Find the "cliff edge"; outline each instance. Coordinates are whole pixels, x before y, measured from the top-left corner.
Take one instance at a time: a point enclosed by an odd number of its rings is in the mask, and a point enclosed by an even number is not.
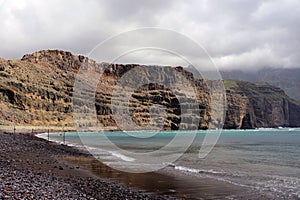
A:
[[[23,56],[22,60],[10,60],[0,59],[0,124],[8,124],[12,123],[36,125],[74,126],[72,101],[73,87],[76,74],[81,66],[89,66],[89,69],[105,68],[97,87],[95,105],[98,121],[105,127],[113,127],[118,130],[115,120],[112,115],[111,99],[113,90],[118,87],[117,82],[128,71],[140,65],[128,64],[119,64],[97,63],[84,56],[78,56],[65,51],[53,50],[45,50]],[[300,126],[300,107],[298,103],[289,97],[280,89],[264,83],[252,83],[241,81],[225,80],[227,104],[226,118],[224,128],[238,129],[266,127],[277,127],[281,126],[294,127]],[[156,84],[149,84],[136,90],[130,99],[132,116],[136,124],[140,126],[147,126],[151,121],[149,110],[153,104],[159,104],[166,108],[166,116],[163,120],[164,129],[178,130],[181,119],[180,107],[193,110],[189,107],[189,103],[179,104],[180,98],[186,98],[184,94],[185,88],[180,88],[175,92]],[[192,74],[181,67],[169,67],[161,67],[161,70],[174,70],[189,80],[195,89],[200,111],[198,129],[207,129],[211,118],[211,105],[208,88],[204,80],[194,78]],[[160,118],[160,113],[156,113],[156,117]],[[136,79],[141,78],[137,72]],[[157,75],[161,80],[165,77]]]

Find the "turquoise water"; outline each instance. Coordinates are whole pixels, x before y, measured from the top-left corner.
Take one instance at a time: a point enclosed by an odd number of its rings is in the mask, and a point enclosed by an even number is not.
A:
[[[242,130],[223,130],[217,143],[205,159],[199,159],[198,154],[205,135],[207,131],[191,132],[181,132],[187,135],[197,134],[192,144],[179,159],[171,163],[166,167],[159,171],[176,176],[184,176],[191,177],[195,180],[203,178],[209,178],[247,189],[249,198],[257,198],[263,196],[267,196],[271,198],[279,198],[296,199],[300,198],[300,128],[284,128],[280,129]],[[168,144],[169,144],[178,132],[175,131],[161,132],[150,138],[136,138],[129,136],[125,133],[121,132],[91,133],[66,133],[65,138],[67,144],[74,145],[82,149],[82,140],[89,151],[97,150],[97,156],[101,157],[102,162],[112,166],[115,164],[121,165],[125,168],[132,163],[136,164],[134,157],[112,148],[110,143],[111,142],[120,148],[130,152],[141,154],[158,150]],[[159,153],[169,155],[178,153],[176,150],[181,148],[182,144],[178,142],[176,147]],[[51,134],[50,139],[61,143],[63,138],[61,133]],[[103,142],[103,137],[107,137],[110,142]],[[183,135],[182,142],[185,142]],[[45,134],[40,136],[45,138]],[[141,164],[136,167],[142,167]]]

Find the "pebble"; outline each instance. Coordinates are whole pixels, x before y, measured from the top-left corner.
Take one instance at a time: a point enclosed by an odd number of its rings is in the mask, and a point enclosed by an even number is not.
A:
[[[55,199],[59,200],[68,199],[87,199],[91,200],[96,199],[129,199],[169,199],[169,197],[146,193],[142,191],[138,191],[109,180],[91,177],[73,178],[55,175],[54,171],[62,173],[68,170],[74,170],[80,168],[77,166],[73,169],[64,168],[56,158],[61,155],[67,156],[68,155],[77,156],[83,154],[75,149],[62,145],[50,144],[41,139],[24,135],[16,135],[15,141],[12,136],[8,134],[0,133],[0,200],[13,199],[24,199],[28,200],[39,199]],[[23,155],[32,154],[40,151],[40,155],[29,159]],[[43,170],[44,165],[50,166],[52,170]],[[52,159],[38,160],[43,157]]]

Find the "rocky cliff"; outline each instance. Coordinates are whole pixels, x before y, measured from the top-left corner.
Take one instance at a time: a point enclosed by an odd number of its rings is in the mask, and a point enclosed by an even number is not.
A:
[[[223,71],[221,72],[223,79],[243,80],[246,81],[255,82],[259,82],[261,81],[266,82],[276,87],[279,87],[284,90],[286,94],[299,102],[300,102],[300,69],[298,68],[265,68],[258,71],[250,72],[245,72],[236,70],[228,71]]]
[[[74,81],[80,67],[84,66],[94,74],[98,73],[97,69],[105,69],[97,86],[95,96],[95,105],[98,122],[103,126],[118,129],[115,119],[112,114],[116,104],[112,104],[112,95],[114,90],[125,90],[122,85],[117,85],[124,74],[139,65],[129,64],[125,65],[119,64],[97,63],[83,56],[75,56],[68,52],[53,50],[48,50],[26,55],[20,60],[8,60],[0,59],[0,123],[5,124],[13,123],[39,125],[47,125],[70,126],[74,125],[73,115],[72,98]],[[158,123],[162,123],[163,129],[178,129],[182,124],[188,128],[196,128],[205,129],[209,128],[212,107],[208,89],[204,81],[193,77],[192,73],[188,72],[181,67],[161,67],[162,72],[155,75],[158,80],[165,80],[164,74],[177,73],[190,82],[195,91],[199,112],[195,114],[195,110],[187,97],[190,91],[179,85],[175,91],[159,84],[147,84],[135,89],[130,98],[130,113],[134,122],[142,127],[153,123],[152,118],[158,119]],[[226,81],[227,105],[225,128],[245,128],[291,126],[300,126],[300,106],[286,95],[281,89],[265,84],[257,84],[240,81]],[[163,111],[150,112],[153,105],[162,105]],[[134,75],[137,80],[147,77],[140,74],[143,70]],[[125,95],[115,95],[115,100],[122,99]],[[75,100],[79,102],[85,100],[84,95]],[[87,111],[91,108],[81,106],[79,109]],[[180,113],[182,107],[190,114]],[[195,124],[199,127],[188,127],[189,124]],[[87,89],[86,93],[94,92]],[[145,68],[150,66],[138,66]],[[175,74],[174,77],[179,77]]]
[[[225,80],[225,83],[228,109],[227,109],[225,125],[226,128],[240,128],[245,129],[249,128],[270,127],[300,127],[300,108],[298,102],[297,102],[286,95],[282,89],[270,85],[266,83],[252,83],[244,81],[229,80]]]

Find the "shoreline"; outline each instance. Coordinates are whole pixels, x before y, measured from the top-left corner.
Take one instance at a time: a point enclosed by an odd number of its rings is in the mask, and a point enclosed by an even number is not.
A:
[[[207,198],[212,199],[224,197],[233,197],[240,200],[246,194],[250,199],[252,196],[251,188],[247,188],[224,181],[208,177],[200,177],[196,174],[182,171],[174,170],[175,167],[169,166],[161,170],[144,174],[134,174],[118,171],[107,166],[99,161],[91,155],[86,150],[60,144],[31,135],[30,127],[23,132],[16,131],[15,136],[12,131],[4,133],[0,131],[0,166],[1,170],[0,177],[0,199],[14,199],[27,194],[26,192],[18,192],[10,186],[17,184],[18,191],[27,191],[31,192],[49,186],[51,187],[34,198],[26,195],[26,199],[47,198],[44,193],[48,193],[50,200],[62,196],[69,199],[108,199],[112,198],[117,199],[145,199],[205,199]],[[44,127],[34,127],[34,135],[40,133],[45,133]],[[24,180],[28,188],[19,187]],[[38,184],[40,179],[47,184],[47,186]],[[59,187],[61,184],[64,188]],[[65,128],[63,131],[67,132]]]
[[[158,195],[144,191],[139,188],[130,187],[115,180],[110,180],[105,178],[99,177],[83,167],[75,163],[70,162],[66,158],[71,157],[79,160],[85,158],[93,159],[89,154],[71,147],[65,145],[61,145],[41,139],[37,137],[32,137],[31,132],[18,132],[14,135],[4,130],[0,130],[0,166],[1,170],[0,177],[0,199],[15,199],[19,198],[32,199],[109,199],[111,198],[120,199],[176,199],[168,195]],[[43,132],[41,128],[39,131]]]
[[[51,186],[50,199],[56,198],[65,195],[63,199],[109,199],[111,198],[118,199],[197,199],[208,198],[217,195],[228,195],[228,190],[221,189],[216,192],[215,187],[220,188],[228,188],[226,183],[210,179],[209,178],[197,180],[192,177],[163,170],[144,174],[135,174],[118,171],[107,166],[99,161],[91,155],[87,151],[45,140],[34,135],[40,133],[45,133],[46,127],[32,127],[28,126],[26,129],[18,127],[14,136],[12,127],[7,132],[0,129],[0,149],[8,148],[7,145],[12,144],[18,145],[14,148],[11,148],[11,152],[3,151],[0,157],[1,176],[0,195],[3,199],[14,199],[28,193],[18,192],[14,189],[7,187],[5,184],[6,176],[21,177],[19,183],[23,182],[27,180],[29,188],[34,187],[28,191],[38,191],[42,188],[35,186],[37,181],[41,179]],[[44,194],[38,194],[38,197],[32,198],[28,196],[28,199],[47,198]],[[11,179],[8,185],[15,185],[16,180]],[[66,129],[57,129],[52,132],[66,131]],[[58,185],[65,185],[66,188],[59,188]],[[21,187],[20,191],[29,189]],[[2,165],[8,163],[5,169]],[[195,192],[188,191],[192,188]],[[2,174],[6,170],[8,174]],[[65,194],[61,194],[65,191],[69,191]],[[31,195],[36,193],[32,192]],[[14,195],[19,194],[19,196]]]
[[[16,133],[25,134],[35,134],[47,132],[49,131],[50,133],[53,132],[75,132],[77,131],[76,127],[66,126],[67,127],[55,126],[40,126],[22,125],[15,125],[17,126],[11,125],[0,125],[0,131],[8,133],[14,133],[14,127]],[[117,131],[121,131],[115,127],[105,127],[101,129],[104,131],[112,132]],[[97,129],[92,129],[89,131],[97,131]]]
[[[68,156],[63,159],[74,164],[78,164],[99,177],[107,179],[111,179],[131,187],[160,195],[170,195],[177,198],[197,199],[218,198],[222,196],[229,196],[233,194],[241,195],[239,190],[244,190],[243,188],[226,182],[207,177],[202,177],[200,178],[182,171],[174,170],[176,168],[170,165],[158,171],[143,174],[137,173],[129,173],[115,170],[102,163],[92,156],[81,158]],[[72,145],[71,145],[72,148],[79,149]],[[45,141],[47,139],[41,136]],[[88,150],[83,150],[84,151],[88,152]]]
[[[9,125],[0,125],[0,131],[7,133],[13,134],[14,132],[14,127],[16,133],[23,134],[35,135],[41,133],[47,133],[49,130],[49,133],[60,132],[77,132],[77,131],[76,127],[72,127],[68,126],[67,127],[55,126],[40,126],[20,125],[15,125],[17,126]],[[276,130],[291,129],[295,129],[300,128],[300,127],[268,127],[270,128],[265,128],[245,129],[218,129],[216,130],[223,131],[230,131],[234,130],[245,131],[268,130]],[[104,131],[111,132],[120,131],[122,131],[114,127],[106,127],[101,129]],[[198,130],[201,131],[215,131],[215,129],[208,129],[206,130]],[[94,131],[98,129],[92,129],[89,131]],[[165,130],[168,131],[170,130]],[[191,130],[194,131],[196,130]]]

